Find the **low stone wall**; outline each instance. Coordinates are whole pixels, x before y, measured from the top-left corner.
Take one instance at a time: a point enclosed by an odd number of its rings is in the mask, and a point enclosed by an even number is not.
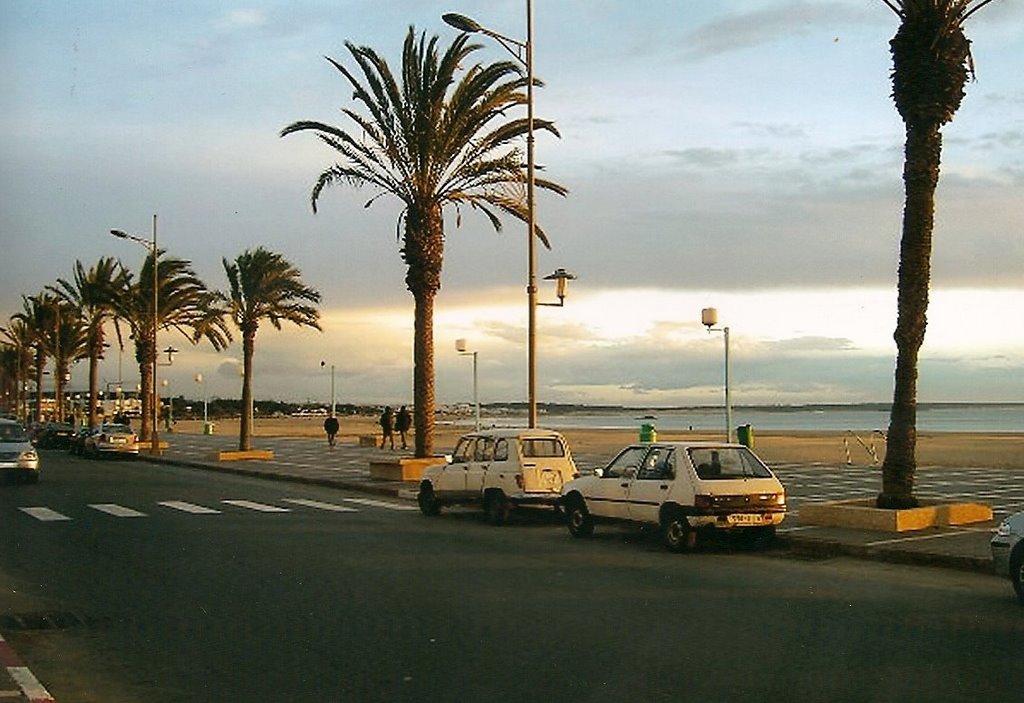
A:
[[[931,527],[951,526],[992,521],[992,510],[990,506],[977,503],[962,503],[931,501],[921,501],[920,507],[907,509],[883,509],[875,507],[875,499],[856,499],[850,500],[802,504],[799,510],[799,519],[802,524],[896,532],[919,530]]]
[[[370,460],[370,479],[395,481],[418,482],[421,478],[425,468],[445,462],[445,458],[441,456],[424,458],[390,458]]]

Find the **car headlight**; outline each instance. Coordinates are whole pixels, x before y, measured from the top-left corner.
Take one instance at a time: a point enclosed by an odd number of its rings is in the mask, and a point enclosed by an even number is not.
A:
[[[34,461],[38,459],[38,455],[36,451],[32,450],[28,450],[21,453],[19,460],[22,461]]]
[[[1009,520],[1004,520],[999,526],[996,531],[996,534],[1001,537],[1006,537],[1010,535],[1011,531]]]

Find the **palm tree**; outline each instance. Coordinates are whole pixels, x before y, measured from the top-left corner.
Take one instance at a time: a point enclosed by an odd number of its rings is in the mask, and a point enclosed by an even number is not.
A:
[[[115,292],[124,289],[124,271],[117,260],[109,258],[101,258],[88,272],[80,261],[76,261],[72,283],[60,278],[51,289],[69,303],[77,308],[82,316],[87,329],[87,355],[89,359],[89,405],[88,422],[90,428],[96,427],[98,420],[97,410],[99,391],[99,362],[102,358],[105,345],[104,325],[113,314]]]
[[[23,320],[12,317],[7,327],[0,329],[10,347],[16,350],[14,376],[16,385],[15,404],[15,413],[18,419],[24,423],[27,419],[27,390],[26,379],[30,376],[33,358],[33,345],[30,330]]]
[[[161,250],[156,253],[157,304],[156,325],[157,329],[176,329],[195,345],[205,337],[217,351],[224,349],[232,337],[224,322],[225,311],[221,306],[220,294],[210,290],[195,274],[190,262],[175,258],[161,257],[165,253]],[[122,288],[115,297],[114,312],[119,340],[121,336],[119,322],[126,324],[135,343],[135,355],[140,371],[142,403],[141,437],[144,441],[152,439],[153,397],[153,367],[159,351],[154,334],[153,312],[154,256],[151,252],[147,257],[137,280],[122,264]]]
[[[246,250],[233,261],[222,259],[230,290],[225,295],[228,305],[228,313],[242,334],[243,356],[242,412],[240,427],[239,450],[244,451],[251,449],[253,359],[256,335],[261,321],[266,319],[279,331],[283,321],[320,330],[319,312],[315,306],[321,299],[320,293],[301,282],[301,272],[279,254],[258,247],[254,250]]]
[[[45,346],[47,352],[54,360],[55,415],[54,420],[61,423],[65,420],[64,405],[64,390],[70,375],[71,364],[88,356],[87,335],[86,325],[78,310],[60,297],[52,297],[53,312],[52,325],[46,332]]]
[[[36,390],[36,400],[33,418],[35,422],[42,422],[42,395],[43,377],[46,364],[48,331],[55,325],[55,297],[44,292],[31,296],[22,296],[22,310],[11,317],[24,325],[25,339],[29,344],[32,352],[32,368]]]
[[[512,144],[529,131],[526,118],[506,120],[506,111],[525,102],[526,79],[519,65],[509,61],[471,65],[457,82],[455,74],[481,45],[468,43],[468,35],[460,34],[440,57],[435,36],[428,41],[425,32],[418,40],[411,26],[404,41],[400,86],[385,60],[370,47],[345,44],[362,74],[361,78],[337,61],[327,58],[353,88],[353,98],[369,113],[368,117],[348,108],[342,109],[351,122],[349,130],[314,121],[297,121],[284,129],[281,136],[309,130],[340,154],[341,160],[321,173],[310,194],[314,213],[323,188],[342,182],[355,186],[368,185],[380,191],[366,205],[385,193],[397,197],[404,207],[397,222],[401,232],[400,254],[407,266],[406,285],[414,299],[414,413],[416,457],[425,457],[433,454],[434,389],[433,304],[440,286],[444,244],[443,207],[467,205],[484,213],[497,232],[501,229],[500,212],[527,222],[527,206],[521,190],[527,178],[521,149]],[[535,185],[564,196],[566,189],[550,181],[538,178]],[[550,122],[534,119],[534,126],[558,134]],[[537,228],[535,234],[547,246],[545,234]]]
[[[893,61],[893,99],[906,127],[904,176],[905,196],[898,280],[898,317],[894,337],[897,347],[894,392],[883,471],[883,486],[876,505],[885,508],[903,508],[918,505],[914,496],[918,354],[924,339],[928,301],[935,193],[941,163],[941,126],[951,121],[964,96],[964,87],[973,68],[969,41],[961,29],[965,20],[992,0],[883,0],[902,20],[890,44]]]

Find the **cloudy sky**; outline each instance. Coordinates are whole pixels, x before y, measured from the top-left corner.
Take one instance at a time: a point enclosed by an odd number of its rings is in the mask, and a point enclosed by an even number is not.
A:
[[[730,329],[734,404],[887,401],[891,398],[896,269],[902,202],[903,127],[890,99],[888,42],[899,22],[881,0],[535,0],[535,66],[546,86],[536,93],[537,115],[556,121],[563,138],[539,135],[536,154],[547,175],[571,189],[566,199],[540,195],[537,216],[554,243],[537,258],[540,276],[562,266],[576,273],[565,307],[539,309],[539,400],[644,405],[715,404],[721,401],[723,339],[700,326],[701,308],[713,306]],[[370,45],[396,62],[409,24],[450,41],[457,33],[439,20],[442,12],[459,11],[506,35],[526,38],[524,0],[330,0],[136,2],[0,0],[0,231],[3,319],[20,308],[20,297],[71,274],[73,263],[114,255],[136,270],[146,251],[107,234],[115,227],[147,237],[156,212],[161,248],[190,261],[210,287],[226,287],[221,260],[260,244],[286,255],[323,294],[323,331],[262,328],[257,341],[256,397],[328,401],[330,365],[334,365],[339,401],[407,403],[411,396],[412,305],[395,236],[397,204],[384,198],[362,207],[376,193],[339,187],[325,193],[314,216],[308,191],[333,154],[309,135],[278,138],[281,127],[303,118],[344,124],[338,109],[351,105],[349,89],[323,56],[348,61],[343,41]],[[944,129],[943,169],[937,197],[932,299],[921,368],[920,398],[925,401],[1024,401],[1024,82],[1024,3],[997,0],[967,22],[978,75],[953,123]],[[471,397],[471,361],[454,350],[458,337],[478,352],[482,401],[526,400],[526,252],[524,227],[510,221],[499,235],[472,211],[448,220],[444,277],[435,317],[438,401],[459,402]],[[183,350],[163,373],[175,394],[199,395],[193,375],[204,372],[212,396],[238,397],[237,346],[219,354],[166,332],[160,341]],[[102,371],[105,382],[118,380],[118,354],[111,350]],[[482,61],[506,58],[502,48],[483,37]],[[139,375],[127,351],[120,371],[128,385]],[[76,384],[86,384],[84,363],[74,369]]]

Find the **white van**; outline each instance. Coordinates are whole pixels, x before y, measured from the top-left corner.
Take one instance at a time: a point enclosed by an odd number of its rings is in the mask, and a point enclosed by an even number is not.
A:
[[[591,536],[596,521],[617,521],[656,525],[663,529],[666,545],[674,551],[684,551],[695,546],[699,532],[710,530],[740,531],[749,537],[770,539],[786,514],[785,489],[766,465],[744,445],[686,442],[658,442],[632,445],[624,449],[605,467],[568,483],[563,488],[559,505],[568,518],[568,528],[573,537]]]
[[[576,469],[565,437],[556,431],[540,429],[494,429],[472,433],[462,436],[446,464],[431,466],[424,470],[418,493],[418,503],[424,515],[438,515],[442,506],[454,504],[481,504],[490,523],[498,525],[505,523],[513,507],[530,505],[553,506],[558,501],[563,484],[574,477]]]

